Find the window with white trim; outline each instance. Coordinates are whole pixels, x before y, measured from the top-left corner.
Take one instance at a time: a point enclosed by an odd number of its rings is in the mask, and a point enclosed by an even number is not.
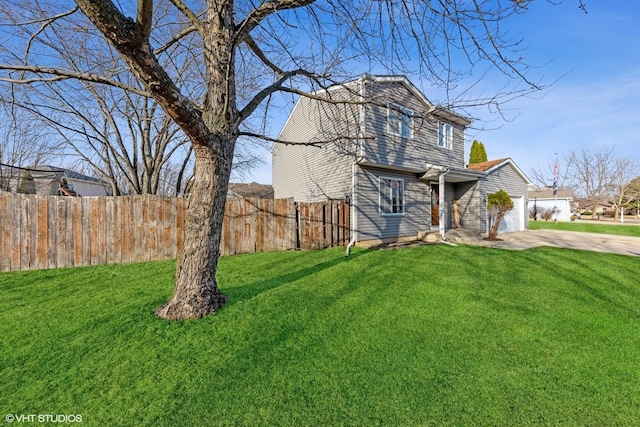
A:
[[[404,180],[400,179],[384,177],[379,177],[379,213],[385,215],[400,215],[404,214]]]
[[[453,128],[451,124],[443,122],[438,122],[438,146],[444,148],[451,149],[453,140]]]
[[[413,124],[412,111],[391,103],[388,103],[388,132],[391,134],[400,136],[404,138],[413,138]]]

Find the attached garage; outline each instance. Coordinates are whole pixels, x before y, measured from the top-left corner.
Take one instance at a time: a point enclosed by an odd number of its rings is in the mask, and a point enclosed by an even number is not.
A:
[[[499,228],[500,233],[523,231],[527,229],[528,221],[527,200],[528,186],[532,183],[510,158],[504,158],[496,160],[473,164],[468,165],[468,169],[484,172],[485,176],[479,182],[482,202],[481,209],[481,218],[484,218],[484,231],[488,233],[489,222],[488,213],[486,207],[486,196],[503,189],[509,195],[514,204],[514,208],[503,218]]]
[[[510,195],[514,205],[513,209],[505,215],[500,224],[499,229],[500,233],[523,231],[526,229],[525,224],[524,197],[520,196]]]

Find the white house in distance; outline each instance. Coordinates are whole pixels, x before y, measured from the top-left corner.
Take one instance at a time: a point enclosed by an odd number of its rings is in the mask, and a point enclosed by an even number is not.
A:
[[[573,201],[573,194],[572,190],[558,190],[554,197],[552,189],[544,189],[546,190],[528,191],[528,208],[531,215],[535,210],[536,220],[542,220],[545,212],[552,212],[550,219],[560,221],[570,221],[572,210],[571,204]]]

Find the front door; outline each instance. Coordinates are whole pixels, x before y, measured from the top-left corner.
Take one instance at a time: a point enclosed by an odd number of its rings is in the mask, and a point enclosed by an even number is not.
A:
[[[436,183],[432,183],[431,186],[431,227],[435,227],[439,226],[439,204],[440,206],[439,185]]]

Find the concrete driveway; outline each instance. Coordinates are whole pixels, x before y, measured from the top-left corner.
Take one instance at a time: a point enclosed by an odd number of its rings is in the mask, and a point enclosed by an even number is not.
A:
[[[528,231],[500,234],[498,237],[501,241],[480,241],[478,243],[484,246],[507,249],[521,250],[541,246],[546,246],[603,252],[640,257],[640,238],[605,234],[552,230],[526,230]]]

